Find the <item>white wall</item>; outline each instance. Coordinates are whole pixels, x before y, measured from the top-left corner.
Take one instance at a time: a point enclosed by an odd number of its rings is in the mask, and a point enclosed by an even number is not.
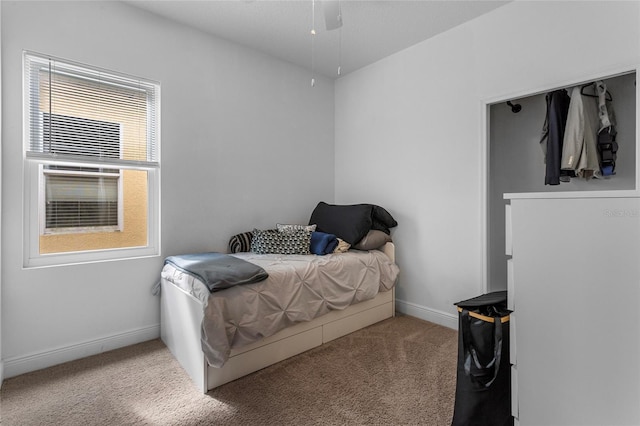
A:
[[[2,385],[4,377],[4,363],[2,355],[2,265],[0,261],[0,389]],[[2,146],[2,89],[0,85],[0,146]],[[2,175],[2,167],[1,163],[2,157],[0,150],[0,224],[2,217],[2,201],[1,197]],[[2,43],[2,36],[1,38],[2,30],[2,4],[0,1],[0,47]],[[0,81],[2,81],[2,60],[0,54]],[[0,225],[0,240],[1,242],[2,228]],[[1,244],[0,246],[0,260],[1,258]]]
[[[174,23],[119,2],[2,2],[2,97],[3,107],[2,151],[2,357],[7,377],[37,368],[159,336],[159,299],[151,295],[151,286],[158,281],[163,257],[172,254],[205,250],[225,251],[229,237],[238,232],[272,226],[277,222],[306,222],[318,200],[334,201],[334,81],[317,77],[316,87],[311,88],[309,71]],[[24,49],[160,81],[162,88],[162,257],[27,270],[22,269],[22,73],[21,54]]]
[[[483,192],[485,142],[483,120],[486,103],[542,90],[621,67],[637,65],[640,61],[639,2],[564,2],[516,1],[338,80],[336,84],[336,202],[347,203],[364,201],[377,203],[389,209],[400,224],[393,234],[401,273],[397,290],[398,310],[455,327],[456,317],[453,303],[482,293],[485,274],[483,234],[484,207]],[[597,32],[604,22],[606,30]]]

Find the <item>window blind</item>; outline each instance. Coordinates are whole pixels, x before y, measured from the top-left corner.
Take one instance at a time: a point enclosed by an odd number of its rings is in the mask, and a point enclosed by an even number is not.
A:
[[[67,61],[29,54],[25,56],[25,74],[29,83],[27,96],[28,114],[28,145],[26,152],[28,158],[54,159],[60,161],[118,164],[124,166],[158,167],[159,158],[157,129],[159,89],[156,84],[112,72],[86,68]],[[113,144],[113,133],[116,125],[126,129],[117,148]],[[103,125],[95,126],[97,121],[115,123],[113,128],[108,129]]]
[[[118,183],[119,175],[106,175],[83,173],[72,175],[45,173],[46,187],[46,229],[89,227],[118,227]]]
[[[121,124],[62,115],[43,113],[43,150],[48,153],[60,155],[78,155],[105,158],[119,159],[121,150]]]

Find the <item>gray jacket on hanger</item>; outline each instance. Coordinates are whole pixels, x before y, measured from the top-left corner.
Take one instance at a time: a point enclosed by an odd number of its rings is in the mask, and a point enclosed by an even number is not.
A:
[[[574,87],[571,92],[571,97],[564,136],[561,166],[562,170],[574,170],[577,176],[589,179],[595,175],[600,175],[599,159],[597,148],[597,136],[599,125],[598,103],[595,98],[582,95],[580,87]]]

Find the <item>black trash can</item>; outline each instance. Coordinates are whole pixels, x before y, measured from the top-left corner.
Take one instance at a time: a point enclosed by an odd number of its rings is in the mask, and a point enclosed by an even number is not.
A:
[[[509,316],[510,312],[507,308],[507,291],[490,293],[456,303],[459,313],[458,344],[458,360],[455,402],[452,426],[510,426],[514,424],[511,414],[511,374],[509,354]]]

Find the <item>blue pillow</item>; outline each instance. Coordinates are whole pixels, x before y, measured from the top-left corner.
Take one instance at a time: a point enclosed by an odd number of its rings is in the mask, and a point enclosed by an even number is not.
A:
[[[338,240],[335,235],[321,232],[312,232],[311,235],[310,248],[310,252],[317,255],[323,255],[333,253],[338,245]]]

